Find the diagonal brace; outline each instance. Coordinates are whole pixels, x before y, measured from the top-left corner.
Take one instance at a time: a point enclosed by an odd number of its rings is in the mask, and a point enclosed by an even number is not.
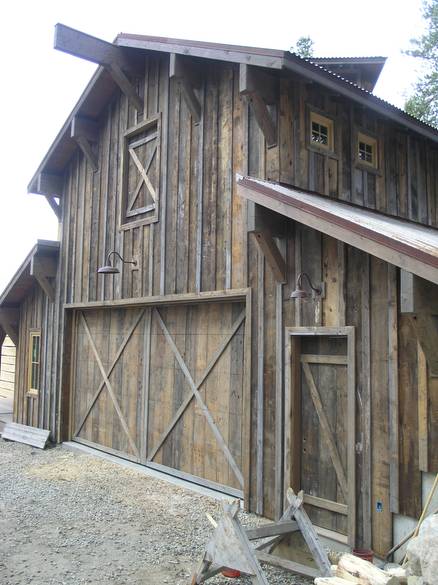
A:
[[[230,451],[201,396],[199,391],[176,345],[159,313],[158,309],[154,310],[163,333],[171,348],[180,367],[183,372],[200,407],[216,439],[220,445],[225,456],[228,462],[240,484],[243,488],[244,480],[242,473],[236,463],[233,456]]]

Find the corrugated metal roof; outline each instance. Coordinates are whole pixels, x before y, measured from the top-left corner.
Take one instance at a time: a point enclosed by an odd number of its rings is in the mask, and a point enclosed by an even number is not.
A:
[[[237,175],[237,184],[240,195],[274,211],[371,254],[430,281],[438,284],[438,229],[417,224],[406,220],[389,216],[367,209],[292,187],[285,187],[278,183]]]
[[[325,67],[308,59],[304,59],[295,54],[279,50],[232,45],[121,33],[116,38],[114,43],[121,47],[179,54],[201,58],[256,65],[277,70],[290,70],[307,77],[339,94],[343,95],[372,110],[438,143],[438,130],[432,126],[421,121]],[[36,192],[39,173],[43,171],[60,174],[77,145],[70,135],[70,126],[73,116],[78,114],[93,118],[97,116],[108,100],[108,96],[116,86],[108,73],[103,67],[99,66],[76,105],[28,185],[28,192]]]

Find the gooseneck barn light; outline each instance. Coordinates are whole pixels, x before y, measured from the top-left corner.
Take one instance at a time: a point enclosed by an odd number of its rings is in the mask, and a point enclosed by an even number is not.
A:
[[[108,252],[107,258],[106,265],[101,267],[97,270],[97,273],[102,274],[117,274],[120,272],[119,269],[111,264],[111,256],[114,255],[118,257],[123,263],[137,265],[137,261],[135,260],[128,261],[123,259],[119,253],[115,251]]]
[[[306,299],[310,297],[310,293],[303,288],[303,278],[306,279],[310,288],[313,292],[313,296],[321,296],[323,292],[323,287],[317,287],[313,286],[312,282],[308,274],[302,271],[298,276],[296,284],[296,289],[291,293],[290,298],[299,299]]]

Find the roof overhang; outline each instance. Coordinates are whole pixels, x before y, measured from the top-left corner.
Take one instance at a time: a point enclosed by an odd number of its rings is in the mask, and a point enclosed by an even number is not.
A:
[[[35,270],[36,261],[57,261],[59,253],[59,241],[38,240],[36,244],[29,253],[3,292],[0,297],[0,308],[18,308],[36,281]],[[48,275],[49,278],[54,275]]]
[[[431,282],[438,284],[438,230],[401,219],[387,216],[383,214],[309,192],[254,178],[236,175],[239,194],[243,197],[300,223],[310,227],[388,262]]]
[[[84,42],[87,47],[95,45],[102,47],[107,56],[114,52],[111,47],[117,48],[132,59],[137,51],[171,53],[208,60],[231,62],[266,68],[275,71],[292,71],[358,103],[431,140],[438,144],[438,131],[327,69],[324,65],[304,59],[287,51],[178,39],[120,33],[112,44],[57,24],[57,32],[68,31],[72,35],[77,34],[79,47],[76,54],[93,60],[88,49],[84,52]],[[99,66],[86,88],[28,185],[28,192],[60,197],[59,186],[64,170],[78,144],[72,136],[72,124],[75,117],[96,121],[118,86],[104,66]],[[56,188],[50,189],[51,183]]]
[[[59,252],[59,242],[55,241],[38,240],[3,292],[0,297],[0,340],[3,332],[9,335],[16,346],[18,342],[19,307],[35,284],[38,283],[52,302],[54,299],[54,288],[52,284],[52,280],[56,274]]]
[[[355,81],[351,77],[352,74],[359,74],[362,83],[358,84],[367,89],[372,90],[375,86],[386,62],[386,57],[329,57],[325,58],[321,57],[318,58],[312,57],[309,60],[318,65],[320,65],[336,74],[349,80]],[[363,82],[371,85],[368,88]]]

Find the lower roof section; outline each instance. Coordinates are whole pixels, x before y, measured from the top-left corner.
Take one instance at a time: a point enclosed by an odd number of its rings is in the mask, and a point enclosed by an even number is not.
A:
[[[328,198],[320,195],[275,183],[254,178],[236,175],[239,194],[245,198],[348,244],[434,283],[438,284],[438,230],[398,218],[386,216],[380,213]]]
[[[35,258],[40,259],[50,259],[57,263],[59,248],[59,241],[38,240],[3,292],[0,296],[0,308],[15,308],[19,306],[35,283],[38,280],[34,273],[34,268]],[[50,278],[54,276],[52,272],[46,275]]]

